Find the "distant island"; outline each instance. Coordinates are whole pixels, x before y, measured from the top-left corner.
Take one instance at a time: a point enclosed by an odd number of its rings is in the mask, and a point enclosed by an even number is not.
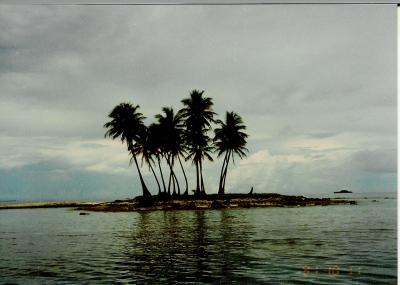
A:
[[[334,192],[335,194],[340,193],[354,193],[351,191],[347,190],[343,189],[345,190],[342,190]]]

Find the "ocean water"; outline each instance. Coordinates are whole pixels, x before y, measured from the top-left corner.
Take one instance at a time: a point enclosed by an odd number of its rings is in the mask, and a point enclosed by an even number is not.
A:
[[[93,213],[82,215],[70,209],[25,209],[0,211],[0,284],[305,284],[397,284],[396,212],[397,200],[392,196],[386,199],[382,196],[371,198],[359,197],[357,205],[318,206],[312,207],[236,209],[197,211],[162,211],[133,213]]]

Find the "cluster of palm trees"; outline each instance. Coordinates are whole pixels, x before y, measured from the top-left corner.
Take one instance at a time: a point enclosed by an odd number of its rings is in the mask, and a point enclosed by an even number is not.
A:
[[[114,139],[119,138],[125,143],[138,172],[144,196],[148,198],[151,194],[144,181],[137,158],[141,157],[141,161],[147,164],[153,175],[158,187],[158,195],[170,196],[179,195],[188,195],[188,180],[181,159],[191,160],[196,170],[196,187],[194,191],[194,195],[205,195],[203,171],[203,161],[207,159],[213,162],[212,153],[217,152],[217,157],[224,156],[219,182],[218,194],[225,194],[225,185],[229,161],[234,159],[235,154],[243,158],[248,150],[245,146],[248,135],[244,132],[246,128],[240,116],[234,112],[226,112],[225,121],[213,119],[216,114],[213,110],[213,103],[211,98],[203,96],[205,91],[192,90],[188,98],[182,99],[183,108],[175,113],[173,108],[166,107],[162,108],[162,113],[155,116],[156,122],[148,126],[144,124],[145,117],[139,111],[139,106],[128,103],[122,103],[116,106],[109,114],[110,121],[103,126],[107,129],[105,136]],[[181,189],[175,170],[175,166],[178,162],[185,180],[185,190]],[[168,165],[169,173],[165,177],[161,166],[164,162]],[[214,130],[214,137],[209,136],[214,123],[218,126]],[[159,175],[155,172],[158,166]]]

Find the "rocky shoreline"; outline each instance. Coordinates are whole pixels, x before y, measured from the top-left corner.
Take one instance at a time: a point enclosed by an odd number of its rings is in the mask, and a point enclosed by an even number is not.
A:
[[[150,198],[137,197],[131,200],[117,200],[113,202],[109,202],[103,203],[82,205],[76,208],[77,210],[92,211],[118,212],[123,211],[143,211],[166,210],[199,210],[214,209],[237,208],[270,207],[295,207],[314,206],[341,205],[346,204],[353,205],[357,203],[354,200],[322,198],[307,198],[303,196],[291,196],[272,193],[268,194],[230,194],[222,195],[214,194],[202,196],[188,196],[164,197],[154,196]]]
[[[0,204],[0,210],[19,209],[26,209],[45,208],[73,208],[89,206],[94,206],[100,203],[88,202],[50,202],[46,201],[44,202],[38,202],[20,203],[4,204]]]
[[[353,205],[357,203],[353,200],[344,199],[318,198],[309,198],[302,196],[291,196],[272,193],[267,193],[263,194],[229,194],[223,195],[213,194],[201,196],[178,196],[174,197],[156,196],[146,198],[139,196],[133,199],[122,200],[118,200],[111,202],[38,202],[14,204],[6,204],[0,205],[0,210],[11,209],[55,208],[71,208],[82,211],[124,212],[129,211],[143,211],[166,210],[200,210],[213,209],[236,208],[271,207],[293,207],[316,206],[341,205],[346,204]]]

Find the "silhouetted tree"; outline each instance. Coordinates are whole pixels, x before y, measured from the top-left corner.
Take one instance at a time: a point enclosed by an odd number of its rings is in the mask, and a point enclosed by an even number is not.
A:
[[[180,111],[180,116],[184,119],[185,131],[184,135],[186,147],[188,153],[187,160],[191,159],[196,167],[196,187],[195,194],[205,193],[204,182],[202,172],[202,161],[206,158],[212,161],[212,158],[210,154],[212,150],[212,146],[209,144],[211,140],[207,133],[211,128],[211,123],[214,122],[213,116],[215,115],[212,109],[213,103],[211,98],[202,96],[204,91],[193,90],[190,94],[190,97],[182,100],[184,106]]]
[[[156,115],[157,122],[152,124],[147,128],[143,122],[145,118],[138,110],[139,106],[135,106],[129,103],[122,103],[116,106],[109,114],[110,121],[103,126],[107,129],[105,136],[113,139],[120,138],[122,142],[127,144],[128,151],[132,154],[131,162],[134,161],[138,172],[144,196],[151,196],[142,176],[137,160],[138,156],[142,155],[142,163],[146,163],[153,174],[158,187],[158,193],[167,193],[171,196],[171,185],[174,194],[181,194],[179,182],[174,169],[175,162],[178,160],[184,176],[186,186],[184,194],[188,195],[188,181],[180,156],[184,157],[186,161],[191,160],[196,169],[196,185],[195,194],[205,194],[203,171],[203,161],[207,159],[213,161],[211,154],[214,150],[218,150],[218,157],[224,154],[224,158],[219,181],[218,194],[224,194],[228,167],[232,157],[233,163],[235,154],[243,158],[248,150],[245,146],[248,135],[244,132],[246,128],[240,116],[233,112],[226,112],[225,121],[214,120],[213,102],[211,98],[203,96],[205,91],[192,90],[188,98],[182,99],[183,108],[175,114],[173,108],[164,107],[161,114]],[[163,157],[169,166],[168,192],[161,165]],[[219,126],[214,131],[214,139],[208,135],[215,121]],[[157,162],[162,182],[162,188],[155,170],[153,169]]]
[[[160,139],[162,136],[162,130],[160,125],[155,123],[154,123],[149,126],[148,130],[149,138],[149,142],[151,145],[151,149],[152,155],[156,157],[163,186],[163,193],[167,193],[163,172],[161,166],[161,160],[163,156],[163,149],[162,140]]]
[[[110,137],[113,139],[120,137],[121,141],[126,143],[128,149],[131,154],[137,168],[140,180],[142,186],[143,196],[147,197],[151,195],[144,181],[136,158],[141,152],[141,146],[137,143],[140,139],[140,135],[145,131],[145,126],[143,122],[145,118],[142,113],[138,112],[139,105],[135,106],[129,103],[122,103],[118,105],[110,112],[108,116],[111,120],[103,126],[108,129],[105,134],[105,137]]]
[[[175,173],[173,169],[176,157],[178,159],[184,172],[179,156],[183,154],[184,150],[183,137],[183,128],[180,116],[174,114],[173,108],[164,107],[162,110],[164,115],[160,114],[156,115],[157,120],[160,127],[160,139],[164,155],[166,156],[167,162],[170,168],[170,175],[168,189],[170,194],[170,186],[172,181],[173,190],[173,194],[181,194],[180,193],[180,188],[178,180]],[[187,182],[185,173],[184,173],[186,185],[186,193],[187,191]],[[177,187],[178,193],[175,190]]]
[[[142,132],[140,132],[139,137],[137,143],[139,147],[140,145],[140,152],[142,156],[142,165],[144,161],[148,165],[149,169],[152,172],[157,184],[158,188],[158,194],[162,193],[161,192],[161,187],[158,179],[153,167],[153,164],[155,164],[153,157],[156,156],[157,148],[157,144],[150,132],[150,128],[144,128]]]
[[[237,114],[233,112],[226,112],[226,116],[225,121],[217,120],[217,124],[221,126],[214,130],[215,135],[213,140],[216,148],[218,152],[218,158],[223,154],[225,154],[220,176],[219,187],[218,194],[225,194],[225,185],[227,173],[228,166],[231,156],[234,162],[234,154],[236,154],[241,158],[246,157],[247,148],[245,148],[246,142],[247,134],[243,132],[246,128],[241,117]]]

